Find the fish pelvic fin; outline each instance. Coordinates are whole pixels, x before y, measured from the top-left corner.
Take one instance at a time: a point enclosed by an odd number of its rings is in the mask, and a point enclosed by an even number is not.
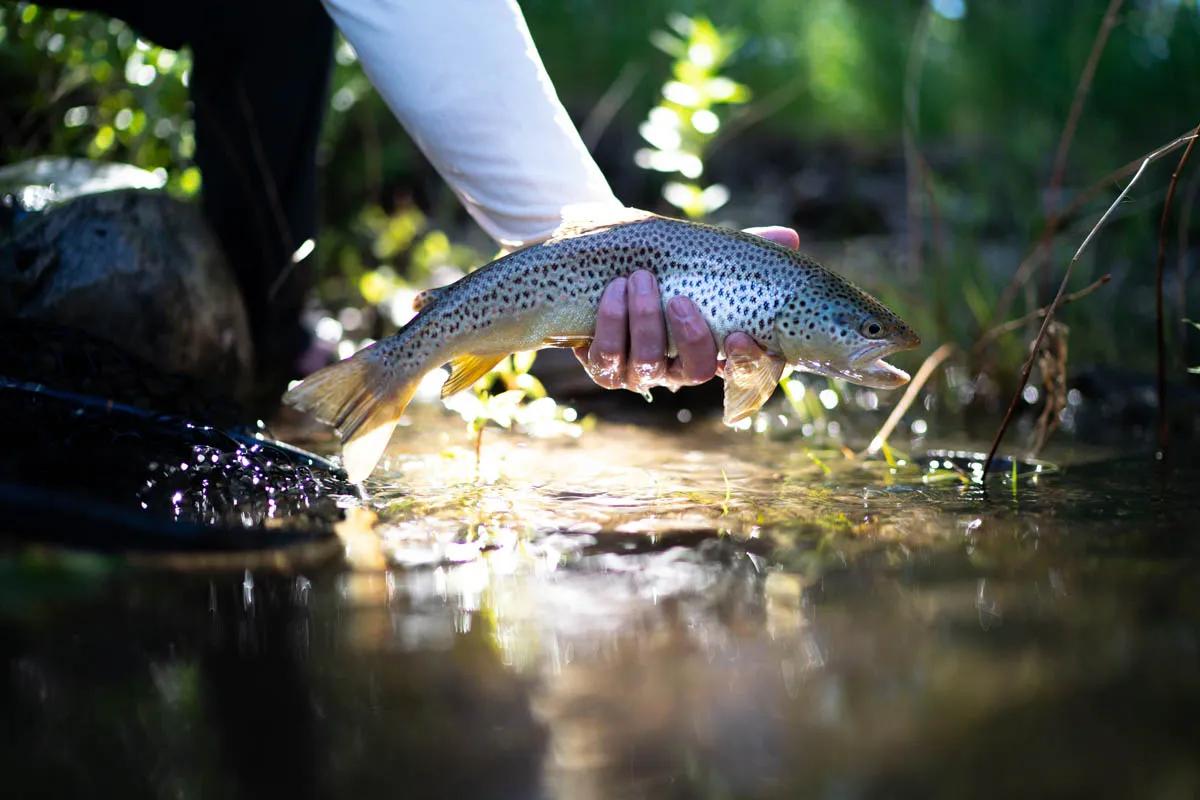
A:
[[[372,348],[367,348],[348,359],[320,370],[286,393],[282,399],[287,404],[311,413],[319,420],[333,426],[342,440],[343,464],[351,482],[360,483],[370,475],[382,456],[400,417],[411,400],[421,376],[412,375],[397,381],[379,361]]]
[[[471,386],[495,367],[508,354],[492,355],[482,355],[466,354],[452,359],[450,363],[452,371],[450,376],[443,385],[441,391],[441,396],[445,398]]]
[[[728,353],[723,373],[724,387],[724,410],[723,423],[731,425],[754,413],[770,398],[782,375],[786,362],[783,358],[763,353],[757,356],[743,353]]]

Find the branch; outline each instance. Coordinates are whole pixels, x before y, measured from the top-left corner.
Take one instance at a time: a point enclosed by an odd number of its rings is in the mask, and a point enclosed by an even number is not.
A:
[[[1145,156],[1131,180],[1088,233],[1069,262],[1055,297],[1047,311],[1041,327],[1032,345],[1031,352],[1023,367],[1021,377],[984,463],[983,476],[985,478],[1009,424],[1030,374],[1045,335],[1062,300],[1074,266],[1086,248],[1151,163],[1187,142],[1194,141],[1198,134],[1190,133],[1176,139]]]
[[[1026,323],[1034,319],[1044,317],[1049,311],[1052,306],[1046,305],[1029,313],[996,326],[982,334],[972,349],[974,353],[980,350],[992,341],[1002,335],[1018,329]],[[1063,297],[1059,307],[1076,301],[1090,294],[1111,280],[1111,274],[1107,273],[1086,287]]]
[[[1170,210],[1180,174],[1186,165],[1196,140],[1196,135],[1200,135],[1200,123],[1193,131],[1193,137],[1188,143],[1178,162],[1170,180],[1160,220],[1156,269],[1156,326],[1157,372],[1156,385],[1159,418],[1158,435],[1160,452],[1166,454],[1169,430],[1167,413],[1164,301],[1163,289],[1165,266],[1165,239]]]
[[[1091,50],[1077,85],[1070,110],[1060,138],[1048,187],[1049,202],[1057,204],[1057,193],[1061,186],[1065,171],[1067,158],[1086,98],[1089,93],[1099,61],[1107,42],[1109,35],[1116,24],[1119,10],[1124,0],[1111,0],[1094,38]]]

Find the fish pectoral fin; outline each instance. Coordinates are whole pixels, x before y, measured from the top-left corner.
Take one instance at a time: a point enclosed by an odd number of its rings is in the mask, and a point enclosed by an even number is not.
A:
[[[554,348],[573,348],[590,346],[593,337],[585,336],[551,336],[546,338],[542,341],[544,346]]]
[[[508,354],[492,355],[483,355],[467,354],[450,360],[452,370],[451,374],[444,384],[441,390],[441,396],[445,398],[469,387],[493,369]]]
[[[786,364],[784,358],[763,353],[756,356],[739,353],[729,355],[724,365],[724,424],[731,425],[757,411],[771,396],[781,377]]]

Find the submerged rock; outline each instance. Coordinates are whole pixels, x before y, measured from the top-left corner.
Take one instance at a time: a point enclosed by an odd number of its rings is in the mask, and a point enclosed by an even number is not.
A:
[[[58,159],[31,161],[0,171],[0,194],[4,195],[6,217],[0,224],[0,317],[49,322],[76,328],[113,343],[152,364],[161,372],[188,375],[218,384],[226,394],[243,395],[251,378],[252,352],[246,313],[235,279],[214,236],[197,207],[148,188],[156,176],[131,167]]]

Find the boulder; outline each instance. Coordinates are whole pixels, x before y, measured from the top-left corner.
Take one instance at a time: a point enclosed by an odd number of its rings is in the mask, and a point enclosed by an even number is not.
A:
[[[210,383],[221,393],[243,397],[251,379],[252,349],[245,309],[234,277],[215,238],[196,205],[170,197],[154,186],[155,175],[132,167],[59,159],[33,161],[0,170],[0,188],[6,212],[0,220],[0,316],[70,326],[100,337],[149,362],[163,372],[188,375]]]

